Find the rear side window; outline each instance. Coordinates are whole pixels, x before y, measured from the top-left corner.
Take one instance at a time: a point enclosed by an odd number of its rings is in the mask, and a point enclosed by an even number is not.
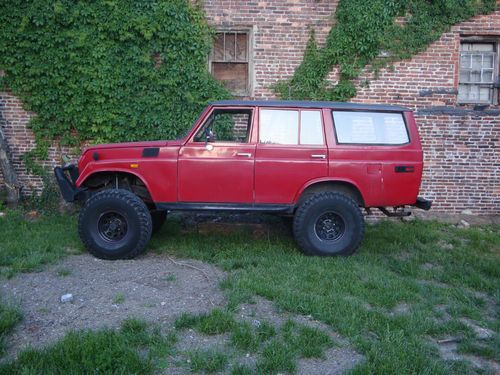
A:
[[[324,145],[323,132],[323,128],[321,116],[321,112],[317,110],[291,110],[261,109],[260,115],[259,143],[269,144],[292,145]]]
[[[323,145],[323,132],[322,125],[321,112],[317,111],[301,111],[300,136],[300,144],[305,145]]]
[[[339,144],[365,144],[388,145],[401,145],[409,143],[409,137],[402,113],[364,112],[332,111],[337,140]]]

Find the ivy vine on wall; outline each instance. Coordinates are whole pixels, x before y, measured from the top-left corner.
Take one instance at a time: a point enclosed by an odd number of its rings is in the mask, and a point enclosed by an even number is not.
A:
[[[37,113],[30,123],[37,141],[37,148],[25,158],[32,170],[37,169],[33,159],[46,159],[48,145],[55,140],[67,145],[77,145],[83,140],[94,143],[173,138],[189,128],[207,101],[230,97],[228,92],[208,72],[206,59],[211,47],[213,33],[207,23],[201,5],[192,5],[189,0],[166,0],[146,1],[124,0],[83,1],[73,0],[10,0],[0,2],[0,68],[7,74],[1,79],[23,102],[26,109]],[[407,58],[422,50],[452,25],[478,14],[491,12],[495,7],[495,0],[340,0],[335,16],[336,21],[323,48],[319,48],[312,33],[302,62],[291,79],[277,84],[274,89],[283,98],[322,100],[348,100],[357,94],[354,81],[368,64],[376,69],[399,59]],[[340,67],[340,81],[334,87],[325,79],[334,66]],[[406,18],[406,23],[395,23],[397,16]],[[389,58],[380,58],[380,51],[388,51]]]
[[[5,71],[4,83],[22,100],[26,109],[36,113],[30,124],[35,134],[38,146],[31,155],[39,159],[47,158],[47,145],[57,140],[66,145],[77,145],[82,140],[89,140],[94,143],[172,138],[187,130],[208,101],[225,98],[230,95],[207,71],[207,56],[210,50],[213,36],[201,6],[192,4],[187,0],[166,0],[146,1],[124,0],[89,1],[67,0],[11,0],[0,2],[0,69]]]
[[[353,81],[358,78],[363,69],[368,65],[375,71],[397,60],[408,58],[424,49],[431,43],[439,38],[450,26],[468,19],[477,14],[486,14],[495,10],[495,0],[340,0],[335,13],[335,23],[328,35],[324,48],[318,48],[313,30],[306,48],[303,61],[291,79],[280,82],[274,86],[275,92],[281,97],[286,99],[346,101],[356,96],[356,88]],[[328,83],[327,76],[336,65],[339,69],[339,82],[335,85]],[[405,22],[395,22],[398,16],[403,18]],[[381,52],[385,52],[385,57],[381,57]]]

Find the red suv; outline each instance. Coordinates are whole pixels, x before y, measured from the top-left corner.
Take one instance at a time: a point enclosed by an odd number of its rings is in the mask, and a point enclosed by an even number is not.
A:
[[[378,208],[390,216],[408,215],[403,206],[410,205],[429,210],[431,202],[418,197],[423,165],[423,155],[416,124],[412,112],[408,109],[396,106],[323,102],[267,101],[222,101],[209,104],[187,135],[181,140],[113,144],[93,146],[85,150],[76,165],[55,168],[55,174],[65,201],[79,200],[83,205],[79,218],[78,230],[81,239],[92,254],[105,259],[132,258],[143,251],[152,235],[165,222],[167,211],[180,210],[247,211],[293,215],[294,236],[301,250],[307,255],[350,255],[357,249],[364,235],[364,219],[360,208]]]

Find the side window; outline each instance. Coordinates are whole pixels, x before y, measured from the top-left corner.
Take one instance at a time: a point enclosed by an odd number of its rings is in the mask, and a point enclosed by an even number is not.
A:
[[[315,110],[313,111],[301,111],[300,132],[300,144],[305,145],[320,145],[324,144],[323,137],[323,129],[321,115],[320,111]]]
[[[287,110],[261,109],[260,114],[259,143],[270,144],[293,145],[324,145],[323,133],[323,129],[321,117],[321,112],[317,110]]]
[[[260,113],[259,143],[274,144],[297,145],[299,138],[299,112],[295,110],[268,110],[262,109]]]
[[[240,109],[228,110],[216,109],[205,122],[194,138],[194,142],[223,142],[248,143],[250,131],[252,115],[252,110]]]
[[[401,145],[409,142],[409,137],[403,117],[401,113],[362,112],[333,111],[334,124],[337,140],[339,144],[368,144],[391,145]]]

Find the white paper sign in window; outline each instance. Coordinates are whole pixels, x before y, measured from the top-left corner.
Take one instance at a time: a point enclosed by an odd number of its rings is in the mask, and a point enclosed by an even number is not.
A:
[[[360,112],[334,111],[333,114],[335,128],[338,142],[346,144],[369,144],[392,145],[399,145],[408,143],[409,139],[402,113]]]
[[[259,142],[269,144],[277,144],[296,145],[298,144],[299,126],[299,115],[298,111],[292,110],[260,110],[260,119]]]
[[[300,145],[323,145],[323,133],[321,117],[321,111],[301,111],[300,136]]]

